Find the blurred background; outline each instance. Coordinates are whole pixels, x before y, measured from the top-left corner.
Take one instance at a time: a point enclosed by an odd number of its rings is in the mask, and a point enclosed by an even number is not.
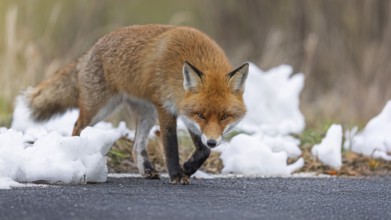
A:
[[[162,1],[139,0],[1,0],[0,6],[0,125],[7,125],[11,118],[14,98],[26,87],[35,85],[46,76],[82,54],[101,36],[119,27],[135,24],[155,23],[193,26],[205,32],[217,41],[235,66],[250,60],[264,70],[283,64],[288,64],[294,67],[295,72],[303,72],[306,77],[305,87],[302,93],[301,109],[305,115],[308,127],[331,120],[349,126],[356,124],[362,125],[379,112],[391,97],[391,1],[387,0],[326,0],[212,0],[168,0]]]

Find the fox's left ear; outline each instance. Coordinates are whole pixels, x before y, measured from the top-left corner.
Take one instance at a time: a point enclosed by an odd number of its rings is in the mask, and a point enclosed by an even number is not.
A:
[[[229,85],[232,91],[232,92],[236,93],[239,92],[243,93],[244,92],[245,84],[246,79],[247,79],[249,67],[249,63],[245,63],[233,71],[227,74],[227,75],[229,79]]]

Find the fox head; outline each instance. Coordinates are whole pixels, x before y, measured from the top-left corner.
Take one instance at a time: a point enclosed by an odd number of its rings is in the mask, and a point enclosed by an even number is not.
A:
[[[180,105],[180,114],[187,127],[194,133],[200,136],[201,140],[204,145],[212,148],[221,144],[223,135],[227,133],[242,119],[246,112],[246,109],[243,100],[243,96],[246,78],[248,74],[249,64],[245,63],[236,69],[230,72],[207,71],[202,72],[190,63],[185,62],[183,68],[183,85],[185,92],[185,96]]]

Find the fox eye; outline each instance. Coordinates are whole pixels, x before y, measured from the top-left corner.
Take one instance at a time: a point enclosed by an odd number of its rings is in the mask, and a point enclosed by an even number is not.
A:
[[[201,119],[205,120],[205,116],[201,113],[197,113],[197,116]]]
[[[223,121],[227,119],[228,119],[229,116],[227,114],[223,114],[225,115],[221,116],[220,120]]]

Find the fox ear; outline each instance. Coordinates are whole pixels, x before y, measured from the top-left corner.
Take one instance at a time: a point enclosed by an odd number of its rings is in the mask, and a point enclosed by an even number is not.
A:
[[[249,63],[245,63],[233,71],[229,73],[228,74],[229,81],[228,82],[231,89],[234,93],[240,92],[243,93],[244,91],[245,86],[245,82],[247,78],[249,67]]]
[[[183,76],[184,80],[183,83],[184,89],[188,92],[197,92],[199,87],[200,86],[201,86],[203,82],[202,81],[203,73],[196,68],[188,62],[185,62],[183,66]]]

